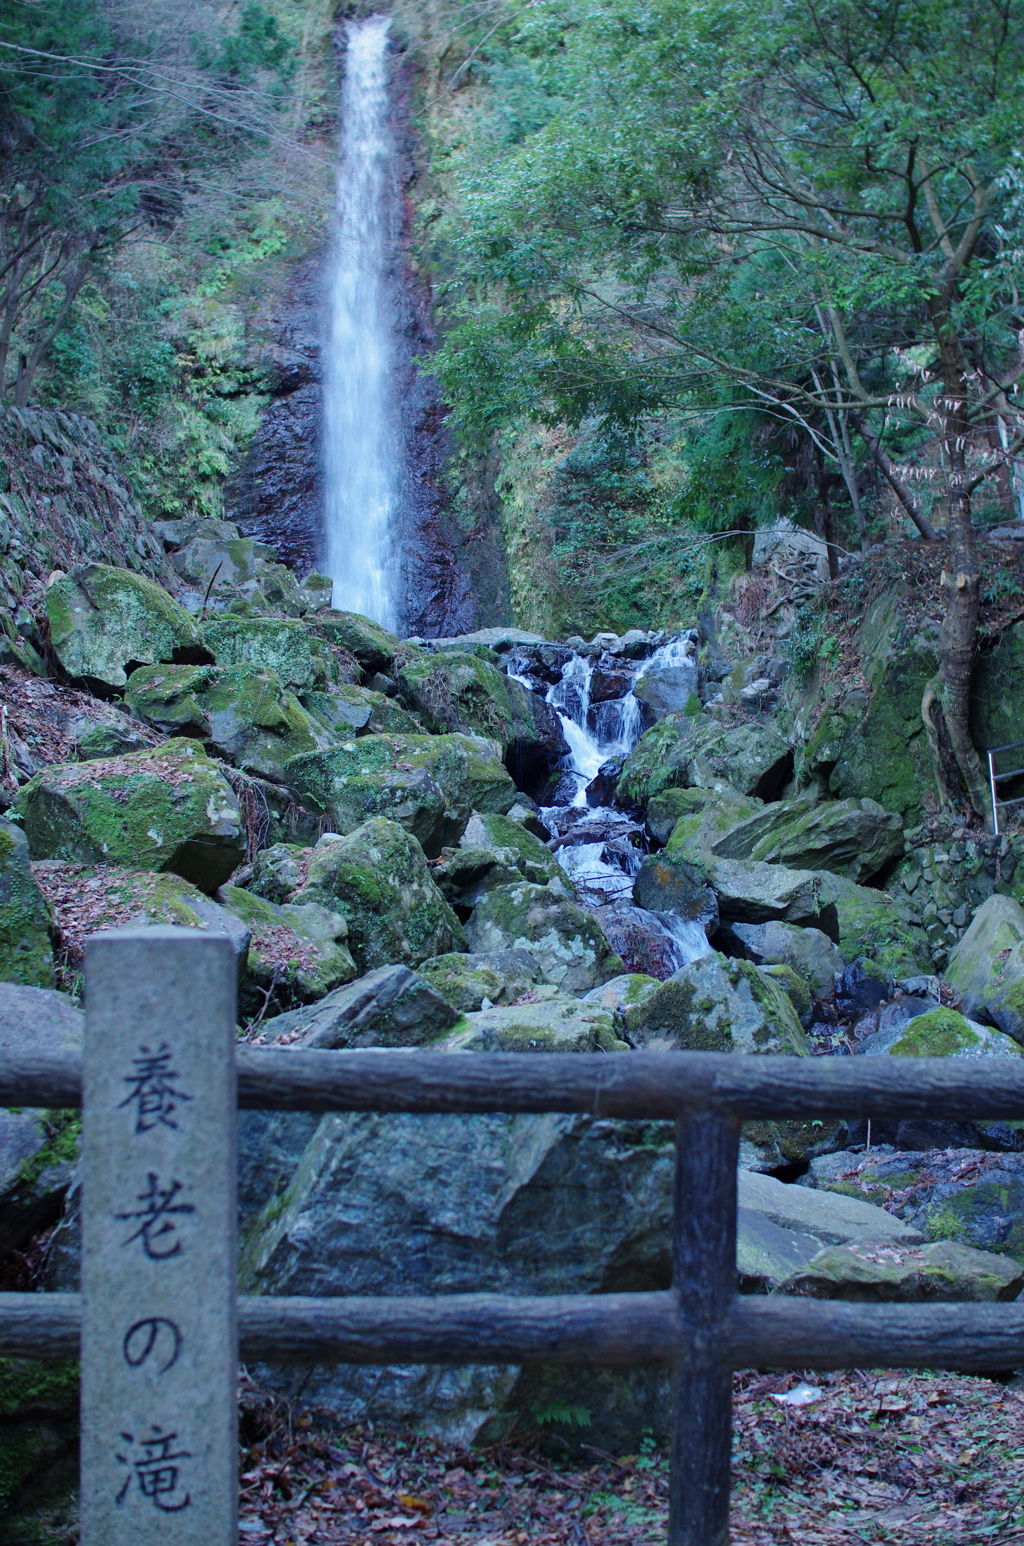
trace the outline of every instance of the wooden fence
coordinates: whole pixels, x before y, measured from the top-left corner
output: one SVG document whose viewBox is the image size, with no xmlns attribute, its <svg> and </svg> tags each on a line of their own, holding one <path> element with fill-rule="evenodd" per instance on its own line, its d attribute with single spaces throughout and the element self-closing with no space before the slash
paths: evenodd
<svg viewBox="0 0 1024 1546">
<path fill-rule="evenodd" d="M 794 1058 L 696 1053 L 444 1055 L 423 1051 L 312 1051 L 240 1047 L 234 1059 L 239 1107 L 277 1110 L 433 1113 L 580 1113 L 602 1118 L 670 1118 L 677 1128 L 672 1290 L 663 1292 L 519 1297 L 483 1293 L 425 1298 L 239 1298 L 236 1345 L 221 1349 L 233 1371 L 236 1356 L 275 1362 L 663 1364 L 672 1369 L 675 1424 L 671 1452 L 670 1546 L 724 1546 L 728 1539 L 732 1371 L 739 1368 L 921 1367 L 983 1372 L 1024 1366 L 1024 1303 L 875 1305 L 736 1295 L 736 1173 L 740 1128 L 743 1120 L 857 1118 L 1018 1119 L 1024 1115 L 1024 1063 L 1013 1060 Z M 224 1546 L 238 1539 L 234 1473 L 222 1444 L 209 1464 L 227 1473 L 203 1479 L 199 1441 L 173 1451 L 165 1424 L 138 1438 L 139 1412 L 103 1409 L 110 1387 L 87 1399 L 88 1354 L 83 1346 L 83 1423 L 114 1422 L 126 1453 L 100 1454 L 83 1443 L 83 1497 L 123 1475 L 125 1496 L 83 1531 L 83 1546 L 157 1541 L 163 1546 Z M 207 941 L 204 961 L 222 978 L 232 970 L 224 943 L 180 929 L 114 932 L 90 942 L 86 1050 L 86 1266 L 89 1248 L 90 1118 L 88 1069 L 92 1028 L 127 1015 L 127 1035 L 154 1055 L 159 1041 L 173 1102 L 161 1143 L 201 1091 L 186 1089 L 187 1054 L 166 1039 L 182 1033 L 180 1001 L 168 1007 L 167 982 L 197 979 L 200 938 Z M 78 1295 L 0 1295 L 0 1354 L 46 1359 L 78 1352 L 84 1311 Z M 73 1051 L 0 1056 L 0 1105 L 69 1108 L 83 1101 L 83 1058 Z M 131 1372 L 150 1359 L 154 1392 L 177 1353 L 166 1318 L 149 1308 L 115 1342 Z M 207 1159 L 201 1192 L 223 1217 L 217 1186 L 234 1208 L 232 1181 Z M 197 1527 L 203 1487 L 224 1499 L 218 1523 Z M 155 1238 L 157 1260 L 179 1259 L 167 1214 Z M 206 1034 L 210 991 L 198 995 L 186 1038 Z M 234 1291 L 228 1268 L 211 1290 L 224 1301 Z M 114 1313 L 102 1305 L 95 1338 L 108 1329 Z M 220 1109 L 220 1127 L 233 1136 L 233 1111 Z M 210 1285 L 208 1273 L 191 1280 L 198 1299 Z M 183 1455 L 195 1473 L 186 1492 Z M 126 1221 L 142 1216 L 138 1210 L 110 1215 Z M 179 1214 L 202 1212 L 181 1200 Z M 84 1295 L 88 1328 L 90 1281 Z"/>
</svg>

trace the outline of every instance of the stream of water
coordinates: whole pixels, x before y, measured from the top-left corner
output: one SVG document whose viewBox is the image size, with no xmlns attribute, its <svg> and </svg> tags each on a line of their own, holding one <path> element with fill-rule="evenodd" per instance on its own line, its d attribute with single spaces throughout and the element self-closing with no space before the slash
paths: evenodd
<svg viewBox="0 0 1024 1546">
<path fill-rule="evenodd" d="M 325 361 L 324 429 L 325 443 L 326 570 L 334 582 L 333 606 L 371 617 L 387 627 L 395 627 L 397 576 L 392 556 L 401 474 L 401 446 L 393 397 L 392 304 L 388 279 L 395 243 L 396 194 L 393 185 L 393 145 L 390 133 L 387 64 L 389 18 L 373 16 L 346 25 L 346 62 L 342 96 L 340 161 L 337 182 L 337 228 L 331 278 L 331 322 Z"/>
</svg>

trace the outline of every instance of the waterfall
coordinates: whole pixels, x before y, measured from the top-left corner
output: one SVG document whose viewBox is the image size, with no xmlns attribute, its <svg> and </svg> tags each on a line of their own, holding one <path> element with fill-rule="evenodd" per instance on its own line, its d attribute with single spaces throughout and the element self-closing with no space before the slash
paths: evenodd
<svg viewBox="0 0 1024 1546">
<path fill-rule="evenodd" d="M 392 308 L 387 275 L 395 241 L 394 222 L 396 203 L 391 177 L 393 148 L 388 124 L 387 43 L 389 18 L 377 15 L 346 25 L 347 49 L 342 101 L 340 161 L 337 182 L 337 232 L 330 289 L 331 317 L 325 368 L 326 569 L 333 581 L 333 606 L 358 612 L 392 628 L 397 624 L 394 520 L 400 491 L 401 453 L 392 393 Z"/>
</svg>

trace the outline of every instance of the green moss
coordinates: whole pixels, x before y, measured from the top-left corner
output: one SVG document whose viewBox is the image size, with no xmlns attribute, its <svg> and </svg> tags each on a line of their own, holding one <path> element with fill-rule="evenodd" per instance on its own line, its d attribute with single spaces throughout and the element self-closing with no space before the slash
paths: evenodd
<svg viewBox="0 0 1024 1546">
<path fill-rule="evenodd" d="M 75 1164 L 79 1160 L 82 1127 L 81 1112 L 74 1110 L 57 1109 L 44 1111 L 40 1116 L 47 1135 L 43 1148 L 27 1162 L 18 1175 L 18 1188 L 31 1188 L 45 1171 L 63 1164 Z M 2 1399 L 0 1395 L 0 1415 L 4 1409 Z"/>
<path fill-rule="evenodd" d="M 76 1425 L 79 1399 L 79 1366 L 77 1360 L 42 1362 L 0 1357 L 0 1518 L 9 1511 L 12 1500 L 27 1482 L 68 1451 Z M 47 1418 L 25 1415 L 34 1411 L 47 1413 Z"/>
</svg>

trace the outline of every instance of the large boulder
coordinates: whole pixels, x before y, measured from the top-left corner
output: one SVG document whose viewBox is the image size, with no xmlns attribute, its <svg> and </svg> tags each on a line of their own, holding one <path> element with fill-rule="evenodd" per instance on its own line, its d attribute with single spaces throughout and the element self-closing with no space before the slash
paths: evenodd
<svg viewBox="0 0 1024 1546">
<path fill-rule="evenodd" d="M 0 981 L 30 985 L 41 988 L 52 988 L 55 982 L 49 907 L 31 871 L 28 841 L 23 832 L 11 822 L 0 820 Z"/>
<path fill-rule="evenodd" d="M 625 1022 L 631 1040 L 639 1046 L 662 1049 L 806 1055 L 809 1050 L 804 1031 L 788 997 L 776 981 L 752 964 L 711 952 L 677 971 L 637 1005 L 625 1011 Z"/>
<path fill-rule="evenodd" d="M 902 1026 L 896 1025 L 866 1037 L 857 1047 L 858 1054 L 909 1057 L 944 1057 L 973 1059 L 995 1057 L 1024 1057 L 1024 1050 L 1017 1041 L 1001 1032 L 972 1021 L 950 1008 L 942 1007 L 914 1016 Z"/>
<path fill-rule="evenodd" d="M 717 897 L 709 882 L 707 866 L 703 862 L 666 852 L 647 856 L 642 862 L 633 884 L 633 897 L 639 908 L 651 911 L 672 911 L 685 920 L 699 923 L 708 929 L 717 926 L 719 911 Z"/>
<path fill-rule="evenodd" d="M 414 657 L 420 653 L 416 646 L 403 642 L 379 624 L 358 614 L 329 609 L 317 615 L 317 628 L 324 637 L 354 656 L 365 670 L 371 672 L 390 673 L 397 658 Z"/>
<path fill-rule="evenodd" d="M 1016 1299 L 1024 1286 L 1024 1265 L 1005 1257 L 980 1251 L 954 1241 L 942 1241 L 920 1246 L 895 1244 L 885 1241 L 826 1247 L 782 1283 L 776 1291 L 782 1294 L 860 1302 L 1003 1302 Z"/>
<path fill-rule="evenodd" d="M 238 535 L 236 527 L 236 535 L 197 534 L 188 539 L 170 559 L 177 574 L 189 584 L 200 588 L 203 592 L 224 586 L 241 586 L 257 578 L 258 560 L 274 557 L 276 550 L 268 545 Z"/>
<path fill-rule="evenodd" d="M 769 800 L 778 798 L 793 772 L 793 749 L 772 726 L 751 720 L 727 727 L 705 717 L 670 714 L 643 735 L 626 760 L 616 790 L 616 803 L 626 808 L 645 810 L 650 799 L 675 786 L 711 789 L 726 781 L 742 794 Z"/>
<path fill-rule="evenodd" d="M 349 832 L 374 815 L 400 823 L 417 839 L 428 854 L 436 855 L 444 845 L 459 842 L 483 782 L 482 762 L 491 762 L 495 795 L 492 805 L 509 809 L 515 801 L 515 788 L 496 757 L 485 758 L 479 746 L 462 735 L 416 736 L 371 735 L 294 759 L 285 767 L 286 782 L 311 809 L 327 815 L 340 832 Z"/>
<path fill-rule="evenodd" d="M 223 884 L 245 856 L 246 841 L 237 797 L 216 763 L 209 759 L 195 741 L 175 738 L 148 752 L 80 763 L 54 765 L 35 775 L 19 792 L 16 803 L 34 859 L 52 858 L 87 863 L 120 863 L 153 870 L 171 870 L 208 892 Z"/>
<path fill-rule="evenodd" d="M 850 962 L 865 956 L 895 977 L 910 977 L 931 971 L 930 947 L 924 930 L 908 916 L 907 907 L 890 899 L 878 891 L 835 877 L 833 884 L 837 924 L 837 943 L 844 960 Z"/>
<path fill-rule="evenodd" d="M 646 705 L 649 715 L 657 722 L 670 714 L 695 713 L 699 710 L 697 667 L 694 659 L 684 664 L 663 666 L 643 673 L 633 686 L 634 697 Z"/>
<path fill-rule="evenodd" d="M 997 894 L 987 899 L 978 910 L 968 929 L 951 954 L 945 973 L 947 979 L 960 994 L 965 1012 L 982 1016 L 1019 1041 L 1024 1041 L 1024 909 L 1012 898 Z"/>
<path fill-rule="evenodd" d="M 273 672 L 284 687 L 299 690 L 310 689 L 330 680 L 333 674 L 330 654 L 324 644 L 305 623 L 296 619 L 223 615 L 205 623 L 203 633 L 206 645 L 217 665 L 244 665 Z"/>
<path fill-rule="evenodd" d="M 582 993 L 622 971 L 623 962 L 612 950 L 597 922 L 568 898 L 549 887 L 525 882 L 499 887 L 487 893 L 472 914 L 466 929 L 470 950 L 485 953 L 524 950 L 533 958 L 546 981 L 570 993 Z"/>
<path fill-rule="evenodd" d="M 338 1049 L 372 1047 L 411 1047 L 435 1041 L 458 1022 L 459 1015 L 422 975 L 403 965 L 386 965 L 333 990 L 315 1004 L 283 1014 L 270 1021 L 259 1041 L 323 1049 Z"/>
<path fill-rule="evenodd" d="M 302 706 L 329 731 L 333 740 L 348 740 L 352 735 L 385 733 L 406 734 L 420 734 L 424 728 L 413 715 L 385 694 L 353 683 L 339 682 L 323 690 L 303 692 L 300 699 Z"/>
<path fill-rule="evenodd" d="M 765 806 L 761 800 L 742 795 L 728 782 L 720 780 L 706 788 L 671 788 L 652 798 L 648 804 L 646 823 L 648 832 L 654 841 L 666 845 L 670 853 L 691 856 L 703 856 L 735 828 L 764 811 L 774 812 L 776 805 Z"/>
<path fill-rule="evenodd" d="M 722 919 L 753 923 L 767 922 L 774 919 L 812 926 L 832 936 L 836 935 L 838 927 L 833 877 L 826 872 L 791 869 L 781 865 L 713 857 L 707 868 L 708 881 L 716 896 Z"/>
<path fill-rule="evenodd" d="M 310 853 L 306 883 L 294 894 L 293 903 L 317 902 L 332 911 L 342 913 L 348 924 L 348 945 L 361 973 L 395 962 L 414 966 L 432 957 L 465 947 L 461 925 L 436 885 L 421 846 L 399 823 L 375 816 L 345 836 L 327 833 Z"/>
<path fill-rule="evenodd" d="M 628 1044 L 617 1036 L 614 1014 L 603 1006 L 567 997 L 556 992 L 549 997 L 514 1005 L 494 1006 L 464 1015 L 459 1025 L 442 1043 L 443 1050 L 454 1052 L 628 1052 Z"/>
<path fill-rule="evenodd" d="M 195 621 L 160 585 L 134 572 L 101 564 L 86 564 L 52 582 L 45 592 L 51 642 L 61 664 L 69 675 L 102 690 L 124 687 L 130 671 L 140 664 L 204 659 L 204 639 Z"/>
<path fill-rule="evenodd" d="M 621 958 L 628 973 L 641 974 L 664 980 L 690 961 L 708 952 L 710 948 L 704 928 L 699 922 L 686 919 L 672 912 L 658 912 L 639 907 L 618 904 L 596 907 L 592 912 L 615 953 Z"/>
<path fill-rule="evenodd" d="M 357 967 L 347 946 L 348 928 L 346 919 L 339 912 L 315 902 L 276 904 L 240 887 L 226 885 L 217 893 L 225 909 L 244 924 L 250 933 L 246 990 L 243 994 L 243 1007 L 249 1008 L 315 1001 L 357 975 Z M 260 989 L 257 999 L 251 989 Z"/>
<path fill-rule="evenodd" d="M 453 1009 L 463 1014 L 497 1005 L 510 1004 L 526 995 L 541 978 L 540 971 L 530 955 L 522 950 L 490 953 L 468 952 L 453 952 L 426 960 L 420 966 L 420 974 Z"/>
<path fill-rule="evenodd" d="M 809 805 L 805 799 L 778 801 L 730 830 L 713 844 L 714 852 L 722 857 L 770 862 L 797 869 L 828 870 L 858 882 L 870 878 L 902 855 L 904 843 L 901 816 L 886 811 L 872 799 L 853 799 Z"/>
<path fill-rule="evenodd" d="M 524 879 L 539 885 L 549 885 L 566 895 L 573 895 L 572 885 L 557 859 L 539 839 L 519 822 L 498 814 L 473 813 L 457 849 L 445 849 L 435 866 L 435 876 L 445 894 L 458 908 L 470 909 L 477 905 L 486 891 Z"/>
<path fill-rule="evenodd" d="M 498 740 L 505 755 L 537 763 L 543 771 L 569 752 L 554 712 L 546 703 L 535 709 L 533 693 L 473 652 L 447 649 L 432 655 L 419 655 L 403 662 L 397 678 L 403 697 L 430 731 L 440 734 L 457 730 Z M 538 732 L 538 713 L 545 729 Z"/>
<path fill-rule="evenodd" d="M 169 735 L 190 736 L 202 741 L 208 752 L 254 774 L 280 783 L 287 759 L 317 750 L 328 744 L 329 737 L 302 707 L 293 693 L 285 690 L 273 671 L 245 666 L 145 666 L 132 674 L 124 698 L 136 717 Z"/>
</svg>

